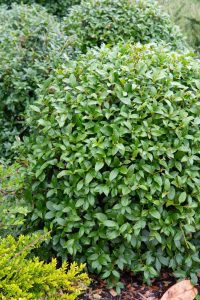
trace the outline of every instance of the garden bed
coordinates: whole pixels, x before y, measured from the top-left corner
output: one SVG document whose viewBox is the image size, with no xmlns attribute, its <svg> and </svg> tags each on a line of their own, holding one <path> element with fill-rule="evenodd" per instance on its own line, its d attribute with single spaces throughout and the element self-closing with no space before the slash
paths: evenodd
<svg viewBox="0 0 200 300">
<path fill-rule="evenodd" d="M 122 281 L 125 286 L 120 296 L 116 294 L 115 290 L 111 289 L 111 290 L 106 289 L 106 283 L 103 281 L 101 281 L 97 278 L 93 278 L 93 283 L 84 295 L 82 299 L 85 300 L 160 300 L 166 291 L 177 282 L 176 278 L 172 277 L 174 276 L 169 273 L 170 272 L 164 271 L 159 278 L 152 280 L 152 285 L 150 286 L 144 284 L 141 276 L 136 276 L 130 273 L 125 273 L 122 277 Z M 196 287 L 200 295 L 200 278 Z"/>
</svg>

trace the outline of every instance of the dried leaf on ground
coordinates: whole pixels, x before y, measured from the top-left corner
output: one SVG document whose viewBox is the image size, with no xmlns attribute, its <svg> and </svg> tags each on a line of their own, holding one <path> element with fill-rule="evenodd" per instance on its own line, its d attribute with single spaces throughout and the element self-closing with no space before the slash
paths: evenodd
<svg viewBox="0 0 200 300">
<path fill-rule="evenodd" d="M 117 292 L 113 289 L 112 289 L 109 291 L 112 296 L 115 297 L 117 296 Z"/>
<path fill-rule="evenodd" d="M 190 280 L 184 280 L 174 285 L 170 288 L 167 291 L 163 296 L 161 299 L 162 300 L 193 300 L 197 295 L 197 291 L 191 283 Z"/>
</svg>

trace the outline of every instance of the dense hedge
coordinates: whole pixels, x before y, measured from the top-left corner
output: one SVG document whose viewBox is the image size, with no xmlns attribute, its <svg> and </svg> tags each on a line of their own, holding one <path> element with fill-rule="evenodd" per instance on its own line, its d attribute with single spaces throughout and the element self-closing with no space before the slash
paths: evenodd
<svg viewBox="0 0 200 300">
<path fill-rule="evenodd" d="M 12 236 L 8 236 L 4 239 L 0 239 L 0 295 L 1 299 L 18 299 L 25 300 L 29 299 L 36 300 L 48 299 L 55 300 L 60 299 L 75 300 L 87 287 L 89 280 L 87 274 L 83 273 L 84 265 L 79 266 L 75 263 L 71 264 L 70 269 L 65 262 L 61 268 L 57 268 L 57 263 L 56 259 L 52 259 L 52 261 L 47 264 L 40 260 L 36 257 L 32 258 L 28 258 L 28 256 L 33 249 L 39 246 L 44 239 L 43 236 L 34 235 L 32 236 L 20 236 L 18 240 L 15 240 Z"/>
<path fill-rule="evenodd" d="M 70 34 L 74 34 L 78 36 L 81 49 L 86 52 L 86 47 L 99 46 L 103 43 L 108 44 L 115 44 L 123 40 L 128 41 L 146 43 L 152 41 L 171 43 L 175 48 L 179 48 L 183 46 L 183 38 L 179 31 L 172 22 L 168 15 L 161 10 L 156 2 L 149 0 L 91 0 L 82 1 L 80 5 L 71 8 L 69 16 L 65 19 L 66 25 L 66 31 Z"/>
<path fill-rule="evenodd" d="M 27 6 L 25 5 L 15 5 L 10 11 L 3 7 L 0 10 L 0 87 L 1 91 L 0 96 L 0 156 L 6 156 L 10 155 L 10 147 L 13 141 L 18 135 L 23 136 L 25 130 L 23 120 L 23 113 L 25 108 L 29 102 L 34 100 L 38 85 L 48 77 L 51 71 L 57 64 L 60 60 L 63 53 L 70 43 L 63 32 L 60 24 L 55 17 L 49 15 L 44 8 L 38 5 Z"/>
<path fill-rule="evenodd" d="M 143 271 L 146 280 L 159 274 L 161 268 L 167 266 L 173 269 L 178 277 L 196 274 L 199 266 L 199 240 L 194 238 L 200 227 L 200 212 L 199 208 L 200 194 L 200 166 L 199 145 L 200 139 L 199 122 L 200 109 L 199 102 L 200 76 L 200 63 L 188 55 L 171 52 L 164 48 L 152 45 L 147 46 L 126 44 L 112 48 L 104 47 L 99 51 L 91 50 L 86 56 L 82 55 L 79 60 L 57 70 L 57 76 L 48 84 L 54 94 L 48 94 L 48 86 L 41 93 L 41 97 L 31 108 L 28 120 L 34 131 L 30 138 L 25 140 L 24 151 L 24 158 L 27 165 L 27 178 L 30 182 L 29 199 L 34 206 L 30 223 L 31 228 L 45 226 L 53 229 L 53 248 L 65 258 L 67 251 L 81 260 L 87 261 L 90 270 L 100 273 L 103 278 L 108 278 L 112 284 L 119 279 L 119 270 L 131 270 L 135 273 Z"/>
<path fill-rule="evenodd" d="M 51 13 L 60 16 L 64 16 L 67 14 L 69 7 L 73 6 L 71 5 L 79 4 L 80 2 L 80 0 L 55 0 L 57 1 L 51 0 L 0 0 L 0 6 L 1 4 L 5 4 L 10 8 L 14 3 L 21 4 L 26 4 L 30 5 L 36 3 L 45 6 L 45 8 Z"/>
</svg>

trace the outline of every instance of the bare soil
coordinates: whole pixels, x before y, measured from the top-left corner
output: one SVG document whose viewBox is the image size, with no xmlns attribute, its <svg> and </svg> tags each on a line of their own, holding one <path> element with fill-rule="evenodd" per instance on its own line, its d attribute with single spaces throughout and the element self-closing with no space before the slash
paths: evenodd
<svg viewBox="0 0 200 300">
<path fill-rule="evenodd" d="M 151 281 L 151 286 L 145 285 L 142 281 L 142 277 L 138 276 L 134 276 L 134 274 L 128 273 L 123 274 L 122 279 L 121 279 L 124 284 L 125 288 L 122 290 L 121 295 L 117 295 L 114 289 L 110 290 L 106 288 L 106 284 L 105 282 L 94 277 L 92 284 L 82 298 L 84 300 L 159 300 L 168 289 L 178 281 L 173 277 L 170 273 L 166 271 L 161 274 L 160 278 L 155 279 Z M 196 287 L 200 293 L 200 279 L 199 283 Z"/>
</svg>

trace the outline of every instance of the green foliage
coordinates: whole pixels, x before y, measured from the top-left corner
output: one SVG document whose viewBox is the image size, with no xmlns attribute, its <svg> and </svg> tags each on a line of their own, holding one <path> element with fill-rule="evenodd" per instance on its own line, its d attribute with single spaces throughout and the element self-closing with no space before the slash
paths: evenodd
<svg viewBox="0 0 200 300">
<path fill-rule="evenodd" d="M 42 224 L 53 231 L 53 247 L 64 259 L 67 252 L 82 261 L 87 261 L 89 270 L 99 273 L 113 285 L 119 280 L 121 270 L 131 270 L 135 273 L 142 272 L 146 281 L 158 275 L 161 268 L 166 266 L 172 268 L 178 277 L 193 275 L 199 268 L 199 240 L 196 236 L 200 228 L 200 212 L 199 208 L 200 194 L 200 159 L 199 155 L 200 135 L 199 129 L 200 119 L 199 97 L 200 93 L 200 63 L 188 54 L 176 53 L 160 46 L 151 45 L 143 46 L 139 44 L 134 46 L 127 44 L 111 48 L 106 46 L 98 50 L 91 50 L 85 55 L 80 56 L 78 60 L 58 69 L 57 74 L 48 85 L 56 92 L 48 95 L 48 86 L 41 90 L 41 97 L 31 107 L 28 119 L 34 133 L 24 141 L 24 159 L 28 164 L 26 176 L 30 183 L 29 190 L 30 200 L 34 205 L 30 226 L 35 229 Z"/>
<path fill-rule="evenodd" d="M 51 300 L 64 299 L 73 300 L 84 291 L 89 283 L 89 279 L 86 273 L 82 273 L 84 266 L 82 263 L 79 267 L 76 263 L 71 264 L 70 268 L 68 269 L 68 264 L 64 263 L 61 268 L 57 268 L 57 262 L 54 258 L 50 263 L 47 264 L 41 261 L 37 257 L 31 258 L 27 258 L 31 250 L 39 246 L 44 239 L 42 236 L 32 235 L 34 236 L 20 236 L 18 240 L 15 240 L 12 235 L 0 240 L 0 295 L 1 299 L 19 299 L 23 300 L 32 299 L 37 300 L 47 299 Z"/>
<path fill-rule="evenodd" d="M 36 0 L 37 3 L 45 6 L 47 10 L 51 13 L 62 17 L 66 15 L 67 15 L 68 11 L 69 8 L 74 5 L 79 4 L 81 0 L 58 0 L 54 1 L 50 0 Z M 27 3 L 31 0 L 25 0 Z"/>
<path fill-rule="evenodd" d="M 0 235 L 4 234 L 6 229 L 6 233 L 10 232 L 14 233 L 17 229 L 19 225 L 23 224 L 24 218 L 28 213 L 29 210 L 28 207 L 24 201 L 22 195 L 23 187 L 24 183 L 24 179 L 21 173 L 21 169 L 19 165 L 15 164 L 11 166 L 8 166 L 3 163 L 0 167 L 0 217 L 1 215 L 0 224 Z"/>
<path fill-rule="evenodd" d="M 193 38 L 192 42 L 194 47 L 197 51 L 200 51 L 200 39 L 199 35 L 200 29 L 200 17 L 198 21 L 197 19 L 188 17 L 187 19 L 189 22 L 190 29 L 192 32 L 192 40 Z M 199 8 L 200 10 L 200 5 Z"/>
<path fill-rule="evenodd" d="M 80 0 L 58 0 L 54 1 L 50 0 L 0 0 L 0 6 L 1 4 L 5 4 L 10 8 L 14 3 L 23 4 L 21 3 L 30 5 L 36 3 L 45 6 L 45 7 L 47 10 L 49 12 L 56 15 L 61 16 L 61 17 L 66 15 L 68 11 L 68 10 L 72 5 L 79 4 L 80 2 Z"/>
<path fill-rule="evenodd" d="M 158 0 L 158 1 L 163 7 L 171 16 L 175 23 L 179 25 L 182 31 L 187 37 L 188 43 L 198 51 L 200 50 L 200 38 L 199 34 L 200 30 L 200 1 L 198 0 L 192 0 L 188 1 L 182 0 Z"/>
<path fill-rule="evenodd" d="M 24 125 L 24 119 L 23 114 L 27 104 L 35 99 L 36 95 L 36 90 L 39 84 L 45 80 L 64 55 L 63 52 L 70 42 L 63 33 L 59 22 L 54 17 L 49 15 L 43 7 L 36 5 L 29 6 L 23 5 L 16 5 L 10 10 L 6 10 L 3 6 L 0 10 L 0 42 L 1 46 L 0 51 L 0 87 L 1 91 L 0 96 L 0 156 L 10 156 L 10 148 L 13 142 L 18 136 L 22 137 L 27 129 Z"/>
<path fill-rule="evenodd" d="M 171 43 L 176 48 L 183 47 L 183 38 L 178 29 L 172 23 L 168 15 L 162 12 L 155 1 L 147 0 L 130 0 L 91 0 L 87 1 L 82 1 L 80 5 L 72 7 L 69 16 L 65 19 L 67 33 L 74 34 L 78 36 L 81 49 L 85 52 L 88 47 L 99 46 L 103 43 L 108 44 L 116 44 L 116 43 L 124 40 L 126 41 L 146 43 L 153 41 Z"/>
</svg>

